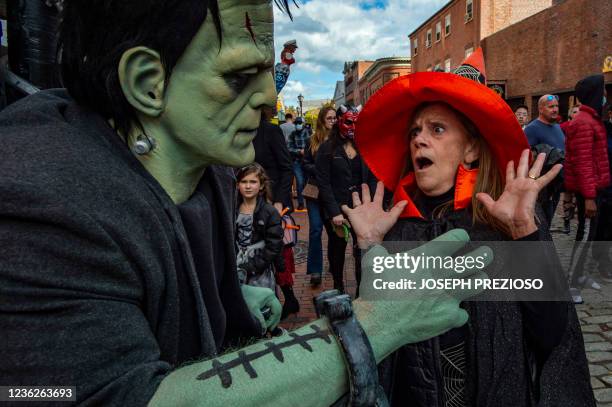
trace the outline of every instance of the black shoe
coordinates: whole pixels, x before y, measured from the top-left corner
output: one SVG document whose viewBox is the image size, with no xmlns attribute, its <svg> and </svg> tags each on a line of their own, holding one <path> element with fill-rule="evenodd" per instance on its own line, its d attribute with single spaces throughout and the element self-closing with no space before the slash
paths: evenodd
<svg viewBox="0 0 612 407">
<path fill-rule="evenodd" d="M 310 280 L 310 285 L 313 287 L 317 287 L 321 284 L 322 280 L 321 275 L 320 273 L 314 273 L 316 274 L 312 274 Z"/>
<path fill-rule="evenodd" d="M 601 280 L 602 280 L 607 283 L 612 283 L 612 271 L 604 271 L 600 272 L 601 276 Z"/>
<path fill-rule="evenodd" d="M 570 221 L 571 220 L 567 219 L 565 221 L 564 219 L 564 224 L 563 233 L 567 235 L 571 234 L 570 233 Z"/>
<path fill-rule="evenodd" d="M 333 288 L 337 290 L 342 294 L 346 293 L 345 292 L 345 290 L 343 280 L 339 280 L 341 281 L 334 281 Z"/>
<path fill-rule="evenodd" d="M 293 292 L 292 287 L 288 286 L 280 286 L 283 293 L 285 300 L 282 310 L 281 316 L 281 320 L 285 319 L 291 314 L 298 313 L 300 309 L 300 305 L 298 301 Z"/>
</svg>

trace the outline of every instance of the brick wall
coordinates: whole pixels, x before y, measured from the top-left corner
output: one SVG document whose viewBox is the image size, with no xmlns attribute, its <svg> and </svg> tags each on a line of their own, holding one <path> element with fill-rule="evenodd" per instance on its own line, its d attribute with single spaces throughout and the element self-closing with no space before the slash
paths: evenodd
<svg viewBox="0 0 612 407">
<path fill-rule="evenodd" d="M 609 25 L 612 20 L 612 8 L 609 0 L 567 0 L 517 23 L 482 40 L 487 72 L 489 80 L 505 80 L 508 99 L 526 96 L 526 103 L 531 104 L 532 98 L 547 93 L 562 93 L 571 92 L 579 79 L 590 74 L 601 73 L 604 58 L 612 52 L 612 32 Z M 606 74 L 606 82 L 612 81 L 612 74 Z"/>
<path fill-rule="evenodd" d="M 457 0 L 438 12 L 437 14 L 410 36 L 412 65 L 413 72 L 422 71 L 432 68 L 438 63 L 444 68 L 445 59 L 450 59 L 452 69 L 460 64 L 465 58 L 465 50 L 470 47 L 477 48 L 479 39 L 480 4 L 481 0 L 473 0 L 473 19 L 466 23 L 464 19 L 466 12 L 466 0 Z M 445 18 L 447 14 L 451 14 L 451 31 L 450 35 L 445 35 Z M 442 32 L 440 41 L 436 43 L 435 32 L 437 22 L 441 22 Z M 432 29 L 432 47 L 426 48 L 426 34 L 428 29 Z M 418 39 L 418 53 L 414 54 L 414 39 Z"/>
<path fill-rule="evenodd" d="M 411 73 L 411 69 L 410 65 L 404 64 L 383 64 L 373 74 L 362 78 L 359 83 L 360 95 L 360 104 L 365 104 L 371 96 L 388 82 L 396 78 L 397 77 L 407 75 Z"/>
<path fill-rule="evenodd" d="M 465 50 L 471 47 L 477 48 L 481 39 L 546 9 L 560 0 L 473 0 L 473 21 L 466 22 L 464 18 L 466 11 L 466 0 L 456 0 L 440 10 L 421 27 L 410 36 L 413 71 L 425 71 L 439 63 L 444 68 L 444 60 L 451 58 L 451 68 L 455 67 L 465 59 Z M 444 33 L 445 18 L 447 14 L 451 14 L 451 34 L 447 36 Z M 440 42 L 435 42 L 436 22 L 442 25 L 442 37 Z M 432 44 L 431 48 L 426 48 L 426 37 L 428 29 L 432 29 Z M 418 39 L 418 54 L 414 54 L 414 39 Z"/>
<path fill-rule="evenodd" d="M 511 25 L 516 23 L 545 9 L 553 5 L 553 0 L 481 0 L 481 38 L 484 38 Z"/>
</svg>

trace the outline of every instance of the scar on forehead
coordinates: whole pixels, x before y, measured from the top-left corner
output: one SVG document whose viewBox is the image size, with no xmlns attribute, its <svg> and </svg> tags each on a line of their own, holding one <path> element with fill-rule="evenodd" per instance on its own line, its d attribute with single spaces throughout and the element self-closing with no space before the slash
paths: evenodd
<svg viewBox="0 0 612 407">
<path fill-rule="evenodd" d="M 249 32 L 254 43 L 256 44 L 256 37 L 254 32 L 253 31 L 250 17 L 247 11 L 245 14 L 245 26 L 246 28 Z"/>
</svg>

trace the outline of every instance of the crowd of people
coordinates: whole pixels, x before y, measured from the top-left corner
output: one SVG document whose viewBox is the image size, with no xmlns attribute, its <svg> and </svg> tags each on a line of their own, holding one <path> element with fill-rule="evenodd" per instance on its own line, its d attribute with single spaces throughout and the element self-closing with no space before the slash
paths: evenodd
<svg viewBox="0 0 612 407">
<path fill-rule="evenodd" d="M 576 242 L 598 242 L 610 241 L 610 226 L 609 221 L 612 217 L 610 209 L 610 174 L 612 170 L 612 114 L 608 103 L 603 74 L 586 77 L 577 83 L 575 89 L 575 103 L 569 107 L 565 121 L 559 111 L 559 98 L 555 95 L 543 95 L 537 103 L 538 113 L 537 118 L 528 123 L 528 110 L 526 106 L 520 106 L 515 109 L 515 115 L 524 130 L 532 150 L 536 152 L 543 151 L 547 152 L 548 163 L 564 163 L 564 171 L 543 191 L 538 200 L 544 211 L 546 222 L 550 226 L 559 201 L 563 202 L 563 232 L 570 235 L 570 220 L 577 215 L 578 223 L 575 238 Z M 596 244 L 587 247 L 587 253 L 590 248 L 598 268 L 599 278 L 606 282 L 612 282 L 612 263 L 604 245 Z M 584 287 L 600 289 L 601 285 L 591 276 L 584 276 L 580 266 L 570 277 L 572 295 L 576 303 L 583 303 L 579 288 Z"/>
<path fill-rule="evenodd" d="M 318 287 L 322 282 L 323 266 L 322 233 L 325 229 L 328 238 L 327 257 L 334 288 L 344 291 L 345 250 L 349 241 L 353 242 L 353 253 L 357 286 L 361 280 L 360 250 L 356 247 L 356 237 L 352 226 L 341 209 L 343 205 L 352 206 L 352 192 L 360 192 L 362 183 L 366 183 L 372 191 L 376 188 L 377 179 L 362 159 L 355 142 L 355 127 L 361 107 L 341 105 L 337 110 L 331 106 L 323 106 L 318 113 L 314 133 L 307 127 L 302 117 L 295 118 L 289 113 L 279 130 L 268 122 L 273 112 L 264 118 L 255 142 L 257 161 L 274 174 L 271 178 L 276 191 L 283 189 L 285 198 L 276 198 L 279 214 L 283 207 L 293 207 L 291 179 L 295 179 L 294 187 L 297 200 L 297 210 L 307 209 L 309 226 L 307 268 L 311 286 Z M 528 107 L 522 104 L 513 111 L 524 133 L 534 157 L 543 152 L 546 158 L 543 167 L 545 174 L 557 164 L 564 164 L 564 169 L 539 193 L 538 202 L 542 211 L 541 221 L 550 228 L 560 200 L 563 205 L 563 232 L 569 235 L 571 219 L 577 214 L 578 224 L 575 241 L 584 241 L 586 219 L 590 220 L 586 241 L 610 241 L 609 219 L 612 219 L 609 179 L 612 166 L 612 114 L 606 100 L 602 74 L 583 79 L 576 87 L 576 104 L 570 107 L 565 122 L 559 112 L 559 101 L 557 95 L 544 95 L 537 101 L 538 117 L 530 121 Z M 583 302 L 577 287 L 602 288 L 593 277 L 577 272 L 572 275 L 570 282 L 575 302 Z M 607 282 L 612 281 L 612 261 L 597 245 L 594 253 L 601 279 Z M 261 140 L 274 138 L 274 154 L 265 153 L 263 149 L 271 149 Z M 387 190 L 385 200 L 387 206 L 393 194 Z M 294 295 L 285 295 L 293 305 Z M 299 310 L 295 305 L 286 309 Z M 454 192 L 448 190 L 446 199 Z M 280 176 L 279 166 L 285 174 Z"/>
<path fill-rule="evenodd" d="M 373 95 L 363 108 L 347 105 L 321 108 L 313 134 L 300 116 L 279 127 L 270 123 L 277 96 L 273 79 L 273 4 L 269 1 L 165 1 L 152 4 L 129 0 L 97 2 L 63 1 L 59 61 L 64 88 L 40 91 L 0 111 L 0 127 L 5 155 L 0 162 L 0 348 L 2 389 L 60 386 L 75 390 L 70 402 L 98 406 L 327 406 L 337 403 L 368 406 L 465 407 L 595 406 L 584 343 L 574 305 L 566 297 L 556 301 L 472 301 L 479 291 L 459 288 L 474 280 L 487 280 L 486 271 L 525 266 L 527 259 L 472 242 L 551 242 L 550 223 L 560 198 L 559 179 L 563 162 L 563 193 L 575 195 L 579 218 L 590 219 L 589 239 L 610 238 L 610 116 L 603 116 L 606 95 L 601 76 L 587 77 L 575 86 L 581 106 L 563 133 L 557 125 L 558 101 L 554 94 L 541 97 L 537 120 L 527 124 L 528 112 L 517 114 L 485 82 L 485 75 L 469 63 L 452 73 L 419 72 L 393 79 Z M 415 241 L 411 254 L 451 257 L 463 250 L 485 259 L 484 268 L 450 274 L 458 286 L 402 292 L 397 301 L 360 297 L 360 279 L 371 276 L 372 259 L 394 255 L 383 243 Z M 312 286 L 319 286 L 324 271 L 322 232 L 327 231 L 329 272 L 338 291 L 329 293 L 319 318 L 289 333 L 278 329 L 280 319 L 300 309 L 293 288 L 295 230 L 288 211 L 307 209 L 310 227 L 307 268 Z M 345 249 L 351 241 L 358 285 L 353 301 L 345 294 Z M 421 282 L 439 276 L 423 265 L 412 271 L 395 268 L 396 277 Z M 562 274 L 559 259 L 551 244 L 542 253 L 543 268 Z M 273 2 L 290 16 L 289 0 Z M 610 272 L 605 253 L 600 264 L 602 273 Z M 284 295 L 283 306 L 275 293 L 277 285 Z M 297 204 L 291 193 L 295 177 Z"/>
<path fill-rule="evenodd" d="M 420 75 L 414 74 L 395 86 L 410 90 L 403 95 L 390 85 L 375 95 L 364 110 L 346 105 L 320 108 L 313 136 L 303 128 L 303 118 L 289 119 L 276 133 L 285 132 L 286 144 L 279 144 L 277 149 L 287 150 L 292 162 L 284 165 L 287 172 L 292 168 L 296 180 L 298 208 L 307 207 L 309 223 L 307 274 L 313 287 L 320 285 L 323 268 L 321 237 L 324 229 L 328 237 L 328 264 L 335 288 L 344 291 L 344 260 L 347 242 L 352 241 L 357 287 L 361 280 L 360 241 L 373 230 L 379 231 L 372 241 L 432 240 L 447 230 L 461 227 L 474 239 L 486 241 L 506 240 L 527 241 L 552 240 L 549 229 L 561 196 L 564 203 L 564 220 L 567 227 L 574 209 L 566 202 L 578 201 L 579 228 L 577 239 L 582 239 L 585 218 L 591 218 L 590 238 L 604 238 L 608 226 L 596 227 L 594 219 L 610 219 L 608 195 L 612 137 L 610 115 L 603 122 L 601 112 L 606 108 L 602 75 L 590 77 L 577 84 L 576 95 L 582 106 L 570 107 L 568 121 L 559 125 L 558 97 L 544 94 L 538 102 L 538 117 L 530 122 L 527 106 L 518 107 L 511 119 L 504 115 L 503 109 L 482 111 L 480 105 L 490 106 L 490 96 L 469 78 L 462 82 L 445 73 L 432 73 L 436 78 L 427 77 L 439 93 L 433 102 L 422 102 Z M 424 405 L 438 405 L 440 394 L 462 406 L 473 400 L 485 401 L 492 395 L 483 389 L 492 378 L 515 391 L 504 401 L 516 406 L 529 397 L 529 377 L 520 375 L 510 380 L 507 372 L 484 366 L 510 366 L 517 372 L 533 369 L 541 384 L 539 397 L 546 399 L 559 390 L 542 372 L 545 364 L 562 370 L 567 380 L 575 385 L 584 379 L 584 371 L 563 364 L 569 354 L 583 362 L 584 350 L 581 344 L 568 339 L 581 331 L 573 309 L 563 302 L 523 302 L 519 303 L 470 303 L 466 308 L 473 322 L 429 341 L 402 347 L 396 359 L 381 364 L 382 378 L 411 377 L 411 388 L 408 392 L 392 379 L 387 385 L 394 389 L 391 398 L 400 403 L 417 399 Z M 509 209 L 518 190 L 537 199 L 539 209 L 521 219 Z M 391 207 L 391 200 L 405 202 L 398 222 L 380 227 L 381 215 Z M 504 349 L 491 340 L 507 330 L 517 333 Z M 526 346 L 534 359 L 533 367 L 526 366 L 521 352 L 513 353 L 520 346 Z M 553 260 L 545 266 L 552 270 L 563 270 L 555 253 L 543 257 Z M 573 275 L 572 286 L 591 281 L 580 275 Z M 589 395 L 578 390 L 571 397 L 587 400 Z M 599 253 L 600 265 L 609 262 L 608 254 Z M 600 266 L 604 280 L 612 267 Z M 424 376 L 415 372 L 415 366 L 430 373 Z M 587 176 L 582 166 L 594 164 Z M 476 369 L 484 375 L 479 377 L 468 374 Z M 369 196 L 374 190 L 379 197 L 371 202 Z M 396 121 L 398 113 L 411 121 Z M 586 200 L 597 200 L 594 210 Z M 443 375 L 436 375 L 436 366 L 441 366 Z M 437 377 L 435 381 L 419 380 L 424 377 Z M 420 355 L 432 355 L 433 359 L 423 359 Z M 477 361 L 468 357 L 478 352 Z M 529 172 L 528 162 L 536 162 Z M 380 180 L 386 188 L 376 187 Z M 499 315 L 492 324 L 492 315 Z"/>
</svg>

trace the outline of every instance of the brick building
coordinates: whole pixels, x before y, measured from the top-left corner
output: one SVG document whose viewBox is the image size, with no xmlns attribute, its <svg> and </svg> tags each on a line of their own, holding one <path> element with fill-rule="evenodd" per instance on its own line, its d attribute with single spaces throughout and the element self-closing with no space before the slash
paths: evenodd
<svg viewBox="0 0 612 407">
<path fill-rule="evenodd" d="M 505 87 L 505 96 L 512 108 L 523 103 L 529 106 L 533 118 L 537 115 L 537 99 L 544 94 L 555 94 L 560 96 L 560 112 L 565 118 L 570 104 L 573 104 L 573 90 L 576 82 L 585 76 L 603 72 L 605 60 L 612 57 L 612 31 L 609 26 L 612 19 L 612 8 L 609 0 L 564 0 L 545 10 L 493 34 L 482 40 L 488 79 Z M 609 95 L 612 95 L 612 72 L 606 72 L 605 77 Z"/>
<path fill-rule="evenodd" d="M 346 103 L 355 106 L 362 104 L 359 93 L 359 81 L 365 72 L 375 61 L 352 61 L 345 63 L 343 73 L 344 74 L 345 98 Z"/>
<path fill-rule="evenodd" d="M 456 67 L 475 49 L 479 46 L 481 39 L 530 16 L 550 6 L 560 0 L 451 0 L 409 35 L 411 44 L 412 66 L 413 72 L 441 69 L 449 71 Z"/>
<path fill-rule="evenodd" d="M 389 57 L 377 59 L 364 73 L 358 83 L 359 89 L 359 96 L 360 104 L 365 104 L 371 95 L 377 91 L 388 82 L 397 77 L 410 74 L 411 68 L 410 58 L 402 57 Z"/>
</svg>

